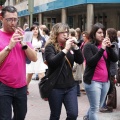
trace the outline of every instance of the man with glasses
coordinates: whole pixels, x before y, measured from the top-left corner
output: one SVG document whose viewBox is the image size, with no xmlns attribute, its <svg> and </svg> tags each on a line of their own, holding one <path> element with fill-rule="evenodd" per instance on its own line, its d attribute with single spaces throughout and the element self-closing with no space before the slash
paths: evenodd
<svg viewBox="0 0 120 120">
<path fill-rule="evenodd" d="M 23 30 L 19 27 L 17 27 L 18 19 L 17 10 L 15 7 L 11 6 L 7 6 L 2 9 L 2 14 L 1 12 L 2 18 L 2 27 L 0 30 L 0 120 L 11 120 L 12 118 L 12 106 L 13 108 L 13 113 L 14 111 L 13 120 L 24 120 L 27 112 L 27 95 L 26 76 L 26 55 L 31 61 L 35 61 L 37 60 L 36 53 L 32 48 L 31 43 L 26 43 L 22 42 L 22 37 L 23 39 L 24 34 Z M 23 50 L 22 47 L 24 45 L 26 46 Z"/>
</svg>

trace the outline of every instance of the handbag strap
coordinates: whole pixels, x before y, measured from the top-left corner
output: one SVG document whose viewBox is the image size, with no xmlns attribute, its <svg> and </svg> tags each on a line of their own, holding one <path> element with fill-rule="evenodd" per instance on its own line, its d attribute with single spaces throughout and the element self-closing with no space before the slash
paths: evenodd
<svg viewBox="0 0 120 120">
<path fill-rule="evenodd" d="M 65 58 L 67 61 L 72 71 L 72 66 L 68 58 L 65 56 Z M 72 73 L 73 77 L 75 76 L 73 75 Z"/>
<path fill-rule="evenodd" d="M 65 58 L 67 61 L 71 69 L 72 69 L 72 66 L 70 62 L 66 56 L 65 57 Z"/>
</svg>

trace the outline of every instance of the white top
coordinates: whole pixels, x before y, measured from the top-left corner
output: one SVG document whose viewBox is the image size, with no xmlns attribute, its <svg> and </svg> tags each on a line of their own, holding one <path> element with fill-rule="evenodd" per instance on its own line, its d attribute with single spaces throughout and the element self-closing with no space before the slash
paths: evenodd
<svg viewBox="0 0 120 120">
<path fill-rule="evenodd" d="M 48 68 L 46 64 L 44 64 L 43 59 L 42 52 L 37 52 L 37 59 L 39 59 L 35 62 L 32 62 L 32 60 L 30 64 L 26 64 L 26 73 L 41 73 L 45 72 L 47 68 Z M 33 49 L 37 48 L 41 48 L 42 44 L 41 41 L 38 41 L 37 38 L 33 38 L 32 41 L 32 46 L 35 48 Z"/>
</svg>

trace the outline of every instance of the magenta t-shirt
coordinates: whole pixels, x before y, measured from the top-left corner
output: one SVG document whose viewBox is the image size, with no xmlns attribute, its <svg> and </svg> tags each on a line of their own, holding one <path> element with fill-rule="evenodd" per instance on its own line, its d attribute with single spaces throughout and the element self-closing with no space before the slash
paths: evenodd
<svg viewBox="0 0 120 120">
<path fill-rule="evenodd" d="M 27 84 L 26 81 L 26 56 L 24 50 L 22 50 L 21 45 L 18 41 L 18 43 L 16 45 L 9 53 L 2 64 L 0 66 L 0 81 L 6 85 L 11 87 L 14 88 L 19 88 L 25 86 Z M 2 51 L 5 47 L 6 46 L 8 45 L 11 37 L 12 37 L 13 33 L 8 33 L 2 32 L 0 29 L 0 51 Z M 29 45 L 31 44 L 29 43 L 28 43 Z"/>
<path fill-rule="evenodd" d="M 108 73 L 106 63 L 103 57 L 103 55 L 100 60 L 99 60 L 95 69 L 95 70 L 92 80 L 102 82 L 107 82 L 108 80 Z M 107 57 L 107 53 L 105 50 L 104 53 L 103 53 L 107 60 L 108 55 Z M 102 46 L 98 46 L 98 49 L 102 48 L 100 47 Z"/>
</svg>

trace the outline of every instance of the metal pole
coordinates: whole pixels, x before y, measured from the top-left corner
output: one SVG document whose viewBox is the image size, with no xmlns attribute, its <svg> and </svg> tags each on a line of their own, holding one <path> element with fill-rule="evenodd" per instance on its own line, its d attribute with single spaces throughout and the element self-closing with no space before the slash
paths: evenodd
<svg viewBox="0 0 120 120">
<path fill-rule="evenodd" d="M 34 0 L 28 0 L 28 10 L 30 14 L 30 28 L 32 26 L 33 22 L 33 18 L 34 6 Z"/>
<path fill-rule="evenodd" d="M 8 0 L 8 5 L 10 5 L 10 0 Z"/>
<path fill-rule="evenodd" d="M 32 27 L 33 21 L 33 12 L 30 12 L 30 27 Z"/>
<path fill-rule="evenodd" d="M 91 29 L 93 24 L 94 12 L 94 8 L 93 4 L 87 4 L 87 30 L 89 33 Z"/>
</svg>

